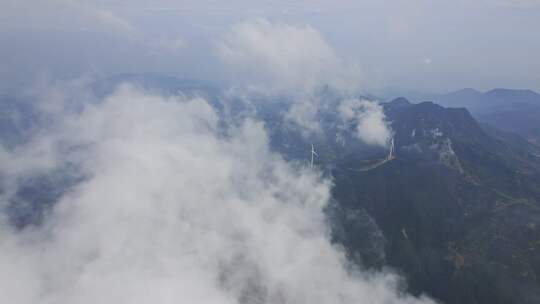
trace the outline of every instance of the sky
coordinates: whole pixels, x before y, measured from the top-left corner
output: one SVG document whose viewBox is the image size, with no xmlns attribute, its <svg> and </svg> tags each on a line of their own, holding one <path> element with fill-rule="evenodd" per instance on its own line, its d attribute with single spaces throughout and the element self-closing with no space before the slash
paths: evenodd
<svg viewBox="0 0 540 304">
<path fill-rule="evenodd" d="M 98 1 L 49 0 L 26 2 L 10 0 L 0 0 L 0 72 L 1 90 L 47 75 L 51 77 L 74 77 L 87 74 L 106 75 L 121 73 L 152 73 L 210 80 L 219 83 L 230 83 L 235 81 L 220 58 L 219 44 L 236 25 L 258 19 L 312 29 L 330 46 L 336 57 L 355 69 L 350 78 L 369 91 L 407 90 L 428 92 L 445 91 L 468 87 L 484 90 L 496 87 L 525 88 L 540 90 L 540 40 L 536 32 L 540 25 L 540 0 L 473 0 L 441 1 L 414 0 L 378 1 L 373 0 L 343 1 L 250 1 L 244 0 L 222 1 L 141 1 L 102 0 Z"/>
</svg>

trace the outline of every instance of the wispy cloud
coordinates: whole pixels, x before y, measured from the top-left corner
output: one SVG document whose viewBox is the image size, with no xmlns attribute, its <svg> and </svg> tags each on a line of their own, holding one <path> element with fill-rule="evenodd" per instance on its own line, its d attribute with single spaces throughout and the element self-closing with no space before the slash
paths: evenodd
<svg viewBox="0 0 540 304">
<path fill-rule="evenodd" d="M 343 103 L 340 107 L 339 115 L 344 115 L 344 120 L 348 122 L 354 119 L 358 125 L 358 138 L 369 144 L 384 145 L 388 142 L 391 132 L 382 110 L 376 103 L 365 100 L 357 104 L 353 104 L 354 97 L 362 92 L 363 79 L 359 69 L 355 64 L 345 62 L 319 32 L 310 26 L 273 22 L 263 19 L 256 19 L 234 25 L 218 44 L 218 51 L 227 68 L 235 73 L 233 78 L 236 82 L 271 95 L 289 95 L 292 102 L 285 118 L 294 126 L 299 128 L 305 136 L 321 133 L 320 112 L 328 101 L 327 97 L 319 96 L 318 91 L 326 87 L 336 92 Z M 347 116 L 351 112 L 355 113 Z"/>
<path fill-rule="evenodd" d="M 233 25 L 230 31 L 223 37 L 218 46 L 221 59 L 236 73 L 235 78 L 254 85 L 265 85 L 272 90 L 301 91 L 311 91 L 315 88 L 322 85 L 331 85 L 335 87 L 344 87 L 355 80 L 349 79 L 353 72 L 346 67 L 334 50 L 325 40 L 318 31 L 308 25 L 294 25 L 277 22 L 271 22 L 265 19 L 256 19 Z"/>
<path fill-rule="evenodd" d="M 389 124 L 386 119 L 382 106 L 374 102 L 366 100 L 350 99 L 342 101 L 338 108 L 338 109 L 345 125 L 351 125 L 355 132 L 356 137 L 369 144 L 383 146 L 387 146 L 393 135 Z"/>
</svg>

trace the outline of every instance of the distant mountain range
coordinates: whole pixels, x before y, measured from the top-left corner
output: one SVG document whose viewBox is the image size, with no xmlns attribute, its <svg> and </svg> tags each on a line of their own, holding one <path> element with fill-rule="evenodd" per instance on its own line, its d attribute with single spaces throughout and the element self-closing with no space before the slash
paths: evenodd
<svg viewBox="0 0 540 304">
<path fill-rule="evenodd" d="M 479 122 L 485 123 L 502 130 L 516 133 L 535 143 L 540 144 L 540 94 L 530 90 L 495 89 L 485 92 L 481 92 L 469 88 L 445 94 L 428 95 L 420 99 L 432 101 L 447 107 L 464 107 L 468 109 Z"/>
</svg>

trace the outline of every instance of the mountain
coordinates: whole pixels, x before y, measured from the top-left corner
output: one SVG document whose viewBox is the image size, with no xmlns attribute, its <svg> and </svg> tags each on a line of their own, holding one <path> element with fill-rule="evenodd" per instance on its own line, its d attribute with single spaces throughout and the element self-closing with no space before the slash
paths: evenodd
<svg viewBox="0 0 540 304">
<path fill-rule="evenodd" d="M 530 90 L 494 89 L 483 93 L 472 89 L 464 89 L 459 91 L 443 94 L 426 96 L 422 99 L 433 101 L 441 105 L 451 107 L 465 107 L 481 122 L 485 123 L 498 128 L 502 130 L 516 133 L 535 143 L 540 143 L 540 122 L 537 117 L 540 117 L 540 94 Z"/>
<path fill-rule="evenodd" d="M 334 197 L 338 205 L 335 217 L 342 226 L 335 239 L 343 243 L 350 256 L 369 262 L 366 267 L 389 265 L 399 270 L 407 277 L 410 291 L 414 293 L 425 292 L 445 303 L 538 303 L 540 299 L 540 156 L 537 148 L 524 141 L 517 144 L 504 138 L 490 136 L 465 109 L 446 108 L 430 102 L 411 104 L 402 98 L 386 104 L 386 112 L 395 132 L 395 158 L 369 171 L 352 170 L 364 161 L 361 157 L 339 160 L 332 172 L 335 184 Z M 378 235 L 379 248 L 385 249 L 375 257 L 371 252 L 365 253 L 365 244 L 357 242 Z M 370 226 L 358 223 L 361 219 L 350 218 L 351 214 L 366 214 L 374 224 Z"/>
<path fill-rule="evenodd" d="M 422 97 L 425 100 L 432 100 L 444 106 L 457 107 L 474 108 L 482 97 L 483 93 L 472 88 L 466 88 L 456 91 L 445 94 L 435 95 L 430 95 Z"/>
<path fill-rule="evenodd" d="M 334 181 L 333 200 L 327 211 L 332 227 L 334 241 L 341 244 L 351 259 L 363 267 L 381 269 L 390 267 L 407 277 L 408 291 L 417 294 L 425 293 L 445 303 L 467 304 L 482 303 L 540 303 L 540 149 L 518 135 L 480 124 L 466 108 L 447 108 L 432 102 L 413 104 L 403 97 L 384 104 L 384 110 L 394 132 L 394 152 L 389 154 L 388 148 L 374 148 L 361 143 L 348 132 L 336 127 L 338 119 L 335 109 L 330 105 L 319 117 L 323 132 L 309 139 L 288 128 L 280 118 L 279 112 L 268 111 L 261 117 L 267 121 L 273 147 L 290 160 L 307 161 L 311 143 L 315 144 L 318 153 L 317 166 Z M 475 90 L 463 90 L 460 95 L 476 96 Z M 337 137 L 346 139 L 343 145 Z"/>
</svg>

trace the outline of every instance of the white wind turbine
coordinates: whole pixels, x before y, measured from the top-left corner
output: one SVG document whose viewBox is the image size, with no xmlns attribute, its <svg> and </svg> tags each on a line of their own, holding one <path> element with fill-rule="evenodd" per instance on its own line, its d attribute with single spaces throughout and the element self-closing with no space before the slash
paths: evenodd
<svg viewBox="0 0 540 304">
<path fill-rule="evenodd" d="M 318 154 L 315 151 L 313 144 L 311 144 L 311 157 L 310 168 L 313 168 L 314 160 L 314 156 L 317 156 L 318 158 Z"/>
<path fill-rule="evenodd" d="M 395 158 L 395 147 L 394 138 L 393 136 L 390 142 L 390 148 L 389 155 L 387 157 L 387 161 L 389 161 Z"/>
</svg>

